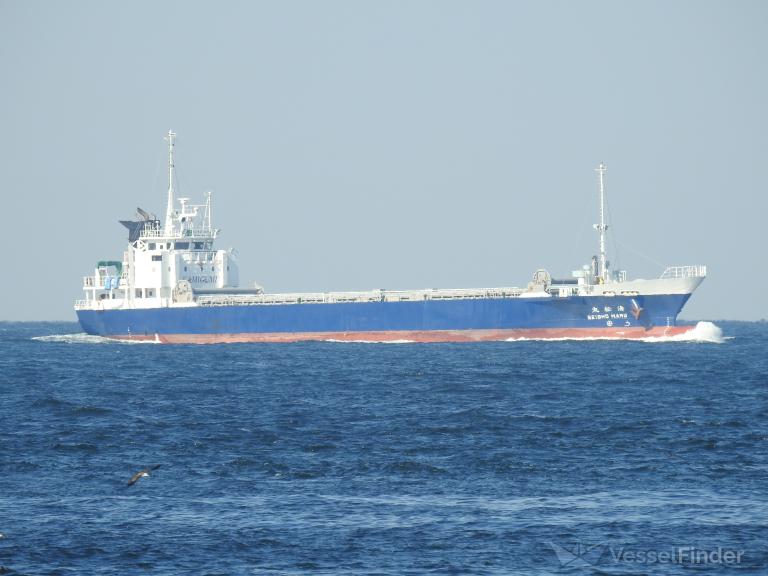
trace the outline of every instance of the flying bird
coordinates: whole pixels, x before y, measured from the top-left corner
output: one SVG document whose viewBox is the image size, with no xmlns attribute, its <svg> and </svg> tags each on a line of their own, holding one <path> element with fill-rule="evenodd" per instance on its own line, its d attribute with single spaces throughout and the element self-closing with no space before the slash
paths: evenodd
<svg viewBox="0 0 768 576">
<path fill-rule="evenodd" d="M 128 482 L 128 486 L 132 486 L 134 484 L 143 477 L 149 477 L 149 472 L 160 468 L 160 463 L 152 466 L 145 468 L 141 470 L 132 476 Z"/>
</svg>

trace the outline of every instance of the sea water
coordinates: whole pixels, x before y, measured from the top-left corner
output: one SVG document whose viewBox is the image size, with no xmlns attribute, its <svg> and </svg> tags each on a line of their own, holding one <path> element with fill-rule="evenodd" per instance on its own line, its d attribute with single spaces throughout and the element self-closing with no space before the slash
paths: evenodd
<svg viewBox="0 0 768 576">
<path fill-rule="evenodd" d="M 0 572 L 20 574 L 499 574 L 606 573 L 611 574 L 768 573 L 768 323 L 699 324 L 692 337 L 633 341 L 528 341 L 464 344 L 386 344 L 323 342 L 287 344 L 169 345 L 120 343 L 80 334 L 77 324 L 0 323 Z M 161 464 L 129 488 L 128 481 L 139 469 Z"/>
</svg>

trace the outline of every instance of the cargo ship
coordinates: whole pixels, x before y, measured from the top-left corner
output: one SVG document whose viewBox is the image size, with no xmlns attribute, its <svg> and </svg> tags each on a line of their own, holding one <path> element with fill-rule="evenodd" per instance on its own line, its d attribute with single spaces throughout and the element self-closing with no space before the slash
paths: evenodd
<svg viewBox="0 0 768 576">
<path fill-rule="evenodd" d="M 98 261 L 93 274 L 83 278 L 84 299 L 75 302 L 75 311 L 85 333 L 116 339 L 149 340 L 165 343 L 287 342 L 314 340 L 379 342 L 463 342 L 523 339 L 596 338 L 632 339 L 683 334 L 694 327 L 678 325 L 677 316 L 706 275 L 705 265 L 670 266 L 654 279 L 628 279 L 625 270 L 613 270 L 606 255 L 605 164 L 597 166 L 599 189 L 599 223 L 594 225 L 599 237 L 599 252 L 586 264 L 563 279 L 553 278 L 544 268 L 536 271 L 526 286 L 466 289 L 376 290 L 357 292 L 267 293 L 260 286 L 240 287 L 236 251 L 214 246 L 220 231 L 212 226 L 212 197 L 207 192 L 203 204 L 192 205 L 188 198 L 174 198 L 174 150 L 176 133 L 168 131 L 168 184 L 165 220 L 139 208 L 136 219 L 121 221 L 128 231 L 128 243 L 122 259 Z"/>
</svg>

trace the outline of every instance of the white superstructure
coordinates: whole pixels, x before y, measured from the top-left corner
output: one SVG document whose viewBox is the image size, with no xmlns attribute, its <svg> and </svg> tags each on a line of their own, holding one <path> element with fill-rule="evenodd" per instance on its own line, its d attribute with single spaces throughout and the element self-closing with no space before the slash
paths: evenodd
<svg viewBox="0 0 768 576">
<path fill-rule="evenodd" d="M 237 292 L 239 282 L 237 261 L 233 250 L 218 250 L 213 247 L 220 231 L 211 226 L 212 197 L 210 192 L 206 193 L 204 205 L 189 204 L 189 198 L 179 198 L 174 202 L 174 163 L 173 159 L 175 132 L 169 131 L 167 135 L 168 147 L 168 173 L 169 179 L 167 209 L 163 226 L 155 216 L 138 208 L 138 220 L 121 222 L 129 229 L 129 242 L 122 261 L 104 261 L 97 263 L 94 275 L 84 277 L 85 300 L 78 301 L 76 309 L 152 308 L 171 306 L 194 306 L 193 293 Z"/>
</svg>

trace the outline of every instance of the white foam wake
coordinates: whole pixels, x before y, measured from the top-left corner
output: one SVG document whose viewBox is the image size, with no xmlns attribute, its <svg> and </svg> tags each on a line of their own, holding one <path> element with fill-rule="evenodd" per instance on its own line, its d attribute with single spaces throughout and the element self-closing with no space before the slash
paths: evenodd
<svg viewBox="0 0 768 576">
<path fill-rule="evenodd" d="M 724 336 L 721 328 L 710 322 L 703 321 L 698 323 L 688 331 L 680 334 L 668 336 L 656 336 L 650 337 L 629 339 L 618 336 L 614 337 L 609 336 L 595 337 L 571 337 L 549 338 L 529 338 L 523 337 L 506 339 L 507 342 L 542 341 L 619 341 L 628 340 L 652 343 L 680 342 L 715 343 L 720 344 L 732 338 Z"/>
<path fill-rule="evenodd" d="M 697 322 L 695 327 L 683 333 L 671 336 L 663 336 L 643 338 L 642 341 L 655 343 L 666 342 L 686 342 L 715 343 L 720 344 L 725 342 L 728 338 L 724 337 L 722 329 L 713 323 L 705 321 Z"/>
<path fill-rule="evenodd" d="M 77 333 L 73 334 L 58 334 L 32 337 L 31 339 L 35 341 L 74 344 L 154 344 L 159 342 L 155 340 L 132 340 L 112 339 L 94 335 L 90 335 L 85 333 Z"/>
</svg>

